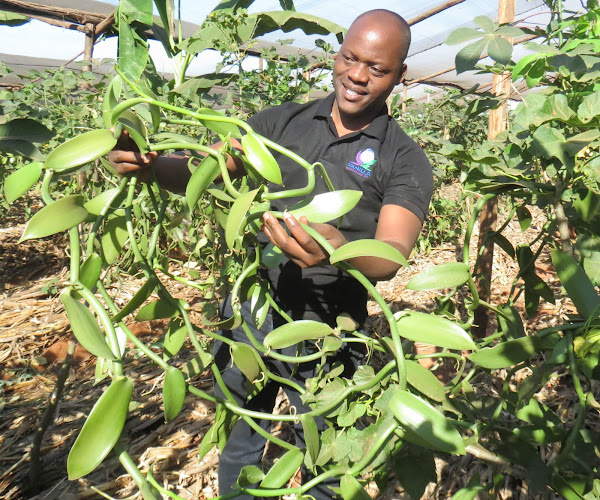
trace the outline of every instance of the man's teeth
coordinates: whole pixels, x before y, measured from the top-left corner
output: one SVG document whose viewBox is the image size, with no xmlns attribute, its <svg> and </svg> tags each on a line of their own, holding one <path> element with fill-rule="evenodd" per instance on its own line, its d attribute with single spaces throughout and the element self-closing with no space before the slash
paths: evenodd
<svg viewBox="0 0 600 500">
<path fill-rule="evenodd" d="M 350 89 L 346 89 L 347 93 L 353 96 L 355 96 L 359 95 L 358 93 Z"/>
</svg>

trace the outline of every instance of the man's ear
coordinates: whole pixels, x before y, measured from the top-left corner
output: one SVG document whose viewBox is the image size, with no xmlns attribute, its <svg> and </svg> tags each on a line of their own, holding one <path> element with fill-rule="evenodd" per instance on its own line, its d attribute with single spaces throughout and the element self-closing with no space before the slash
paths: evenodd
<svg viewBox="0 0 600 500">
<path fill-rule="evenodd" d="M 401 69 L 398 80 L 398 84 L 404 83 L 407 72 L 407 66 L 404 62 Z"/>
</svg>

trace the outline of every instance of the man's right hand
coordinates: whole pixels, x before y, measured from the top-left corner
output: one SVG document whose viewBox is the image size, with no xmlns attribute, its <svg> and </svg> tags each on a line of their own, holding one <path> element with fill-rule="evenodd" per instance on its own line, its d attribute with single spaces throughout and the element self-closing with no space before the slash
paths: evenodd
<svg viewBox="0 0 600 500">
<path fill-rule="evenodd" d="M 154 151 L 144 154 L 140 153 L 139 149 L 126 130 L 123 130 L 115 147 L 108 155 L 108 159 L 111 165 L 118 174 L 122 176 L 131 172 L 138 172 L 142 180 L 149 177 L 150 172 L 149 168 L 158 157 L 159 153 Z"/>
</svg>

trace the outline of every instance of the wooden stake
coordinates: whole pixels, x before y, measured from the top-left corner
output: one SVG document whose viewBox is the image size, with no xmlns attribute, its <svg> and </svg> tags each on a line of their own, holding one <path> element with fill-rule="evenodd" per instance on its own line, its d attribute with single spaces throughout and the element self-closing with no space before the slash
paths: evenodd
<svg viewBox="0 0 600 500">
<path fill-rule="evenodd" d="M 480 298 L 489 303 L 491 292 L 494 242 L 485 238 L 496 229 L 498 202 L 496 197 L 488 201 L 481 213 L 478 246 L 479 265 L 477 271 L 479 278 L 477 282 L 477 287 Z M 488 136 L 491 140 L 507 128 L 507 106 L 510 93 L 511 75 L 509 71 L 501 74 L 494 74 L 492 81 L 492 94 L 504 97 L 505 101 L 497 108 L 490 111 L 488 130 Z M 486 308 L 480 307 L 475 311 L 473 332 L 474 338 L 482 338 L 486 336 L 489 322 L 489 314 Z M 499 0 L 498 21 L 501 24 L 513 22 L 515 17 L 515 8 L 516 0 Z"/>
</svg>

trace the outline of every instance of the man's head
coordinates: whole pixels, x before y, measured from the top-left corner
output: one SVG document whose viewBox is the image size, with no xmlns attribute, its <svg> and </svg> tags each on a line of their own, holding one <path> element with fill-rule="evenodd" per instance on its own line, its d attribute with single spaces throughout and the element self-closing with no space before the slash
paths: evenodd
<svg viewBox="0 0 600 500">
<path fill-rule="evenodd" d="M 362 13 L 350 26 L 335 61 L 333 77 L 333 81 L 336 98 L 333 111 L 334 118 L 339 118 L 347 128 L 358 129 L 366 127 L 381 110 L 387 98 L 395 86 L 403 81 L 406 71 L 405 61 L 410 43 L 410 28 L 404 19 L 396 13 L 386 10 L 378 9 Z"/>
</svg>

